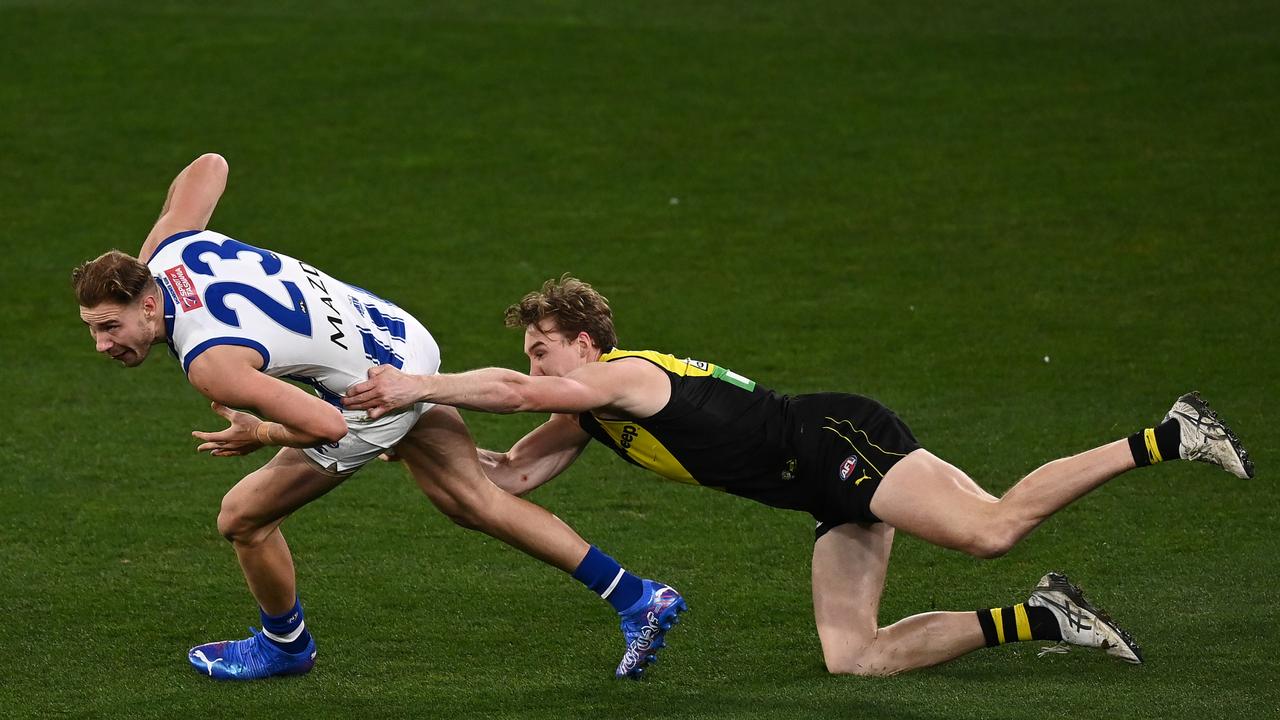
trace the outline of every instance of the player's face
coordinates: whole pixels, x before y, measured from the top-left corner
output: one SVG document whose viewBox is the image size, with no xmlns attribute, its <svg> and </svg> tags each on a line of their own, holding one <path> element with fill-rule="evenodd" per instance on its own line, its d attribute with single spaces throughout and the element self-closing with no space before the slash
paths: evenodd
<svg viewBox="0 0 1280 720">
<path fill-rule="evenodd" d="M 117 360 L 126 367 L 136 367 L 146 359 L 151 345 L 155 342 L 154 315 L 156 308 L 155 297 L 145 296 L 140 301 L 127 305 L 112 303 L 103 303 L 92 308 L 81 307 L 80 316 L 89 329 L 97 351 Z"/>
<path fill-rule="evenodd" d="M 576 337 L 568 337 L 555 328 L 554 323 L 544 319 L 542 323 L 529 325 L 526 329 L 524 347 L 530 362 L 530 375 L 561 377 L 591 361 L 594 346 L 586 333 L 581 333 Z"/>
</svg>

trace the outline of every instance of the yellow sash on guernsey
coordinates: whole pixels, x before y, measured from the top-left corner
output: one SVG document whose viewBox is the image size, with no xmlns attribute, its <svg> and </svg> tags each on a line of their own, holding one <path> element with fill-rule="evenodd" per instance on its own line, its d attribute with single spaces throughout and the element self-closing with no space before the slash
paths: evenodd
<svg viewBox="0 0 1280 720">
<path fill-rule="evenodd" d="M 699 484 L 688 471 L 660 441 L 635 421 L 606 419 L 593 412 L 593 416 L 601 427 L 626 454 L 631 459 L 641 466 L 669 480 L 689 484 Z M 689 359 L 679 359 L 674 356 L 653 351 L 628 351 L 615 349 L 602 355 L 598 360 L 603 362 L 632 357 L 642 358 L 677 376 L 684 377 L 714 377 L 750 391 L 755 388 L 755 383 L 731 371 L 706 362 Z"/>
<path fill-rule="evenodd" d="M 674 456 L 651 434 L 632 421 L 606 420 L 592 413 L 600 425 L 619 447 L 623 449 L 631 459 L 643 467 L 667 479 L 688 484 L 699 484 Z"/>
</svg>

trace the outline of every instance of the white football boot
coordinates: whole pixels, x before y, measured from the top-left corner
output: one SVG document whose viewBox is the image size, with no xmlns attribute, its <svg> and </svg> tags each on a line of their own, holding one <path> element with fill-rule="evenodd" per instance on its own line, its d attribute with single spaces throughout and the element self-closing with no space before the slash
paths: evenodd
<svg viewBox="0 0 1280 720">
<path fill-rule="evenodd" d="M 1207 404 L 1196 391 L 1180 396 L 1164 419 L 1176 418 L 1180 428 L 1179 454 L 1182 459 L 1198 461 L 1216 465 L 1241 478 L 1252 478 L 1254 474 L 1254 465 L 1237 437 Z"/>
<path fill-rule="evenodd" d="M 1065 575 L 1051 571 L 1042 578 L 1025 604 L 1030 607 L 1043 607 L 1050 610 L 1058 622 L 1063 642 L 1068 644 L 1102 649 L 1108 654 L 1134 664 L 1142 664 L 1142 651 L 1131 635 L 1116 625 L 1104 611 L 1090 604 L 1084 597 L 1080 588 L 1072 584 Z M 1065 652 L 1066 646 L 1061 646 L 1046 648 L 1046 652 Z"/>
</svg>

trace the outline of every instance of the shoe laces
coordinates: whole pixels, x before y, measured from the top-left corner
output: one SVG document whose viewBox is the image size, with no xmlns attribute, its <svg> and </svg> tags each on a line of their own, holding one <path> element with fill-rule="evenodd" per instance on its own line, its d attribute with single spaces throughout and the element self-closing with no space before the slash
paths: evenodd
<svg viewBox="0 0 1280 720">
<path fill-rule="evenodd" d="M 1060 641 L 1054 644 L 1041 647 L 1037 654 L 1037 658 L 1041 658 L 1051 654 L 1065 654 L 1069 653 L 1070 647 L 1067 643 Z"/>
<path fill-rule="evenodd" d="M 236 648 L 240 655 L 241 663 L 244 667 L 247 674 L 253 675 L 267 668 L 270 664 L 269 651 L 265 646 L 270 643 L 259 630 L 250 626 L 251 637 L 235 642 Z"/>
</svg>

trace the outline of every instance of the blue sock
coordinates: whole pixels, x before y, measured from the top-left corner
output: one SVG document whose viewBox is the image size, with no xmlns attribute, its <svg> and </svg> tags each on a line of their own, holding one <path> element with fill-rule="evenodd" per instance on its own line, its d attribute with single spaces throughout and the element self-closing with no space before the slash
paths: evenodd
<svg viewBox="0 0 1280 720">
<path fill-rule="evenodd" d="M 260 609 L 261 620 L 263 627 L 263 636 L 268 640 L 286 652 L 296 654 L 305 650 L 311 640 L 311 636 L 305 625 L 303 611 L 299 600 L 295 600 L 293 608 L 278 616 L 270 616 L 264 611 Z"/>
<path fill-rule="evenodd" d="M 592 545 L 588 552 L 572 575 L 576 579 L 608 601 L 617 612 L 621 613 L 635 605 L 643 593 L 643 583 L 642 579 L 624 570 L 618 562 Z"/>
</svg>

